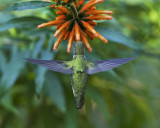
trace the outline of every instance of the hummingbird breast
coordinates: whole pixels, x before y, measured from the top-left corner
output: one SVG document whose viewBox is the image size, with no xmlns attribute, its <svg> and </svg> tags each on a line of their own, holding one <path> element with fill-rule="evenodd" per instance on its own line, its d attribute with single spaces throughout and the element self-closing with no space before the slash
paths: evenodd
<svg viewBox="0 0 160 128">
<path fill-rule="evenodd" d="M 73 92 L 75 99 L 76 107 L 77 109 L 81 109 L 83 107 L 84 103 L 84 99 L 86 87 L 88 80 L 88 74 L 85 72 L 76 72 L 78 73 L 73 73 L 71 76 L 71 80 Z"/>
</svg>

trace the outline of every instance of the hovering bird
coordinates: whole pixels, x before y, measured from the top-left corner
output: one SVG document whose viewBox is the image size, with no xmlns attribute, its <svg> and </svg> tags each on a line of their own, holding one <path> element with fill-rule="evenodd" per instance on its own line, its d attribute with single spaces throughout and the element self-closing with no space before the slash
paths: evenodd
<svg viewBox="0 0 160 128">
<path fill-rule="evenodd" d="M 84 43 L 80 41 L 76 42 L 74 42 L 73 46 L 74 46 L 73 50 L 74 54 L 73 55 L 73 59 L 70 61 L 65 61 L 47 60 L 28 59 L 26 59 L 26 60 L 34 64 L 35 64 L 46 67 L 47 68 L 50 70 L 70 75 L 73 92 L 75 99 L 76 107 L 77 109 L 81 109 L 83 107 L 84 103 L 84 99 L 86 87 L 88 80 L 89 75 L 90 75 L 102 72 L 107 71 L 126 63 L 134 59 L 134 58 L 113 59 L 107 60 L 88 61 L 85 56 L 85 50 Z"/>
</svg>

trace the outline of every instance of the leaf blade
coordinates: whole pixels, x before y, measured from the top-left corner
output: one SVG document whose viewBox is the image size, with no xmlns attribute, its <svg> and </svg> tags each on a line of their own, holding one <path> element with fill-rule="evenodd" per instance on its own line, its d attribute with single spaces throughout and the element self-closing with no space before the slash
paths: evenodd
<svg viewBox="0 0 160 128">
<path fill-rule="evenodd" d="M 36 88 L 36 92 L 38 95 L 41 94 L 43 86 L 44 86 L 45 79 L 47 79 L 45 76 L 48 70 L 46 68 L 38 66 L 37 71 L 36 80 L 35 78 Z M 42 55 L 41 59 L 44 59 L 49 60 L 53 59 L 54 55 L 47 50 L 45 50 Z"/>
<path fill-rule="evenodd" d="M 18 11 L 20 11 L 28 9 L 34 9 L 43 7 L 51 5 L 51 3 L 50 2 L 40 1 L 26 1 L 28 2 L 24 2 L 14 3 L 14 4 L 9 6 L 3 10 L 1 11 L 3 12 Z"/>
<path fill-rule="evenodd" d="M 14 18 L 8 21 L 0 26 L 0 32 L 7 30 L 14 27 L 15 28 L 25 28 L 35 26 L 35 27 L 39 24 L 44 23 L 42 22 L 46 22 L 46 20 L 36 17 L 32 16 L 25 16 L 27 17 Z"/>
<path fill-rule="evenodd" d="M 45 91 L 43 92 L 50 97 L 55 105 L 63 112 L 67 111 L 66 110 L 66 103 L 65 96 L 62 85 L 59 79 L 54 73 L 49 72 L 46 74 L 46 78 L 47 78 L 45 82 L 45 87 L 44 85 L 45 89 L 44 87 Z"/>
<path fill-rule="evenodd" d="M 7 91 L 14 85 L 20 74 L 22 69 L 25 67 L 26 62 L 24 61 L 22 61 L 23 56 L 26 56 L 27 58 L 28 54 L 27 51 L 22 51 L 18 50 L 18 47 L 14 45 L 13 49 L 12 47 L 11 55 L 11 59 L 7 64 L 6 62 L 5 68 L 0 81 L 0 94 L 4 94 Z"/>
<path fill-rule="evenodd" d="M 99 32 L 100 30 L 100 35 L 101 33 L 105 33 L 106 34 L 102 34 L 106 39 L 107 37 L 107 39 L 120 44 L 124 45 L 133 49 L 140 50 L 143 48 L 132 39 L 124 35 L 119 32 L 118 32 L 113 29 L 109 28 L 105 29 L 107 28 L 98 27 L 96 28 Z"/>
</svg>

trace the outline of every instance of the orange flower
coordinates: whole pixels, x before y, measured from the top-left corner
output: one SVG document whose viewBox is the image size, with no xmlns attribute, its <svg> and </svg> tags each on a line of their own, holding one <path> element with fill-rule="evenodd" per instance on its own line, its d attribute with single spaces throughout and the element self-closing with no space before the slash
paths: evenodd
<svg viewBox="0 0 160 128">
<path fill-rule="evenodd" d="M 54 35 L 54 37 L 55 37 L 59 36 L 57 40 L 54 45 L 53 50 L 56 50 L 61 42 L 68 39 L 67 53 L 68 52 L 72 51 L 71 50 L 72 45 L 74 41 L 83 41 L 89 52 L 92 52 L 92 49 L 87 38 L 88 37 L 92 40 L 96 39 L 95 38 L 95 37 L 101 40 L 105 43 L 108 43 L 108 40 L 104 38 L 101 34 L 97 32 L 94 28 L 97 24 L 95 21 L 96 20 L 111 20 L 112 18 L 111 14 L 113 14 L 113 12 L 111 11 L 105 10 L 107 11 L 96 10 L 96 9 L 95 5 L 103 2 L 105 0 L 91 0 L 87 3 L 84 6 L 84 0 L 61 0 L 61 1 L 66 3 L 69 2 L 73 3 L 70 9 L 66 6 L 51 6 L 54 7 L 56 10 L 57 8 L 57 15 L 59 15 L 56 19 L 56 20 L 48 22 L 49 23 L 44 23 L 38 26 L 38 28 L 41 28 L 49 26 L 57 26 L 56 28 L 57 30 Z M 54 2 L 58 2 L 58 0 L 54 0 Z M 78 9 L 81 8 L 80 10 Z"/>
<path fill-rule="evenodd" d="M 76 21 L 75 26 L 75 37 L 76 41 L 80 41 L 80 29 L 78 23 Z"/>
<path fill-rule="evenodd" d="M 73 28 L 69 36 L 67 49 L 67 52 L 70 52 L 71 51 L 71 47 L 74 40 L 74 33 L 75 29 Z"/>
</svg>

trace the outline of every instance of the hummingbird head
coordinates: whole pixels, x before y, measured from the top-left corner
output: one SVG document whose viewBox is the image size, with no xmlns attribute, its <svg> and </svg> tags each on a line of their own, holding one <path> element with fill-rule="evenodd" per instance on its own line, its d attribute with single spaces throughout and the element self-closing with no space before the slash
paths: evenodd
<svg viewBox="0 0 160 128">
<path fill-rule="evenodd" d="M 84 50 L 85 52 L 84 48 L 85 50 L 84 43 L 81 41 L 76 41 L 73 45 L 74 56 L 75 55 L 84 55 Z"/>
</svg>

